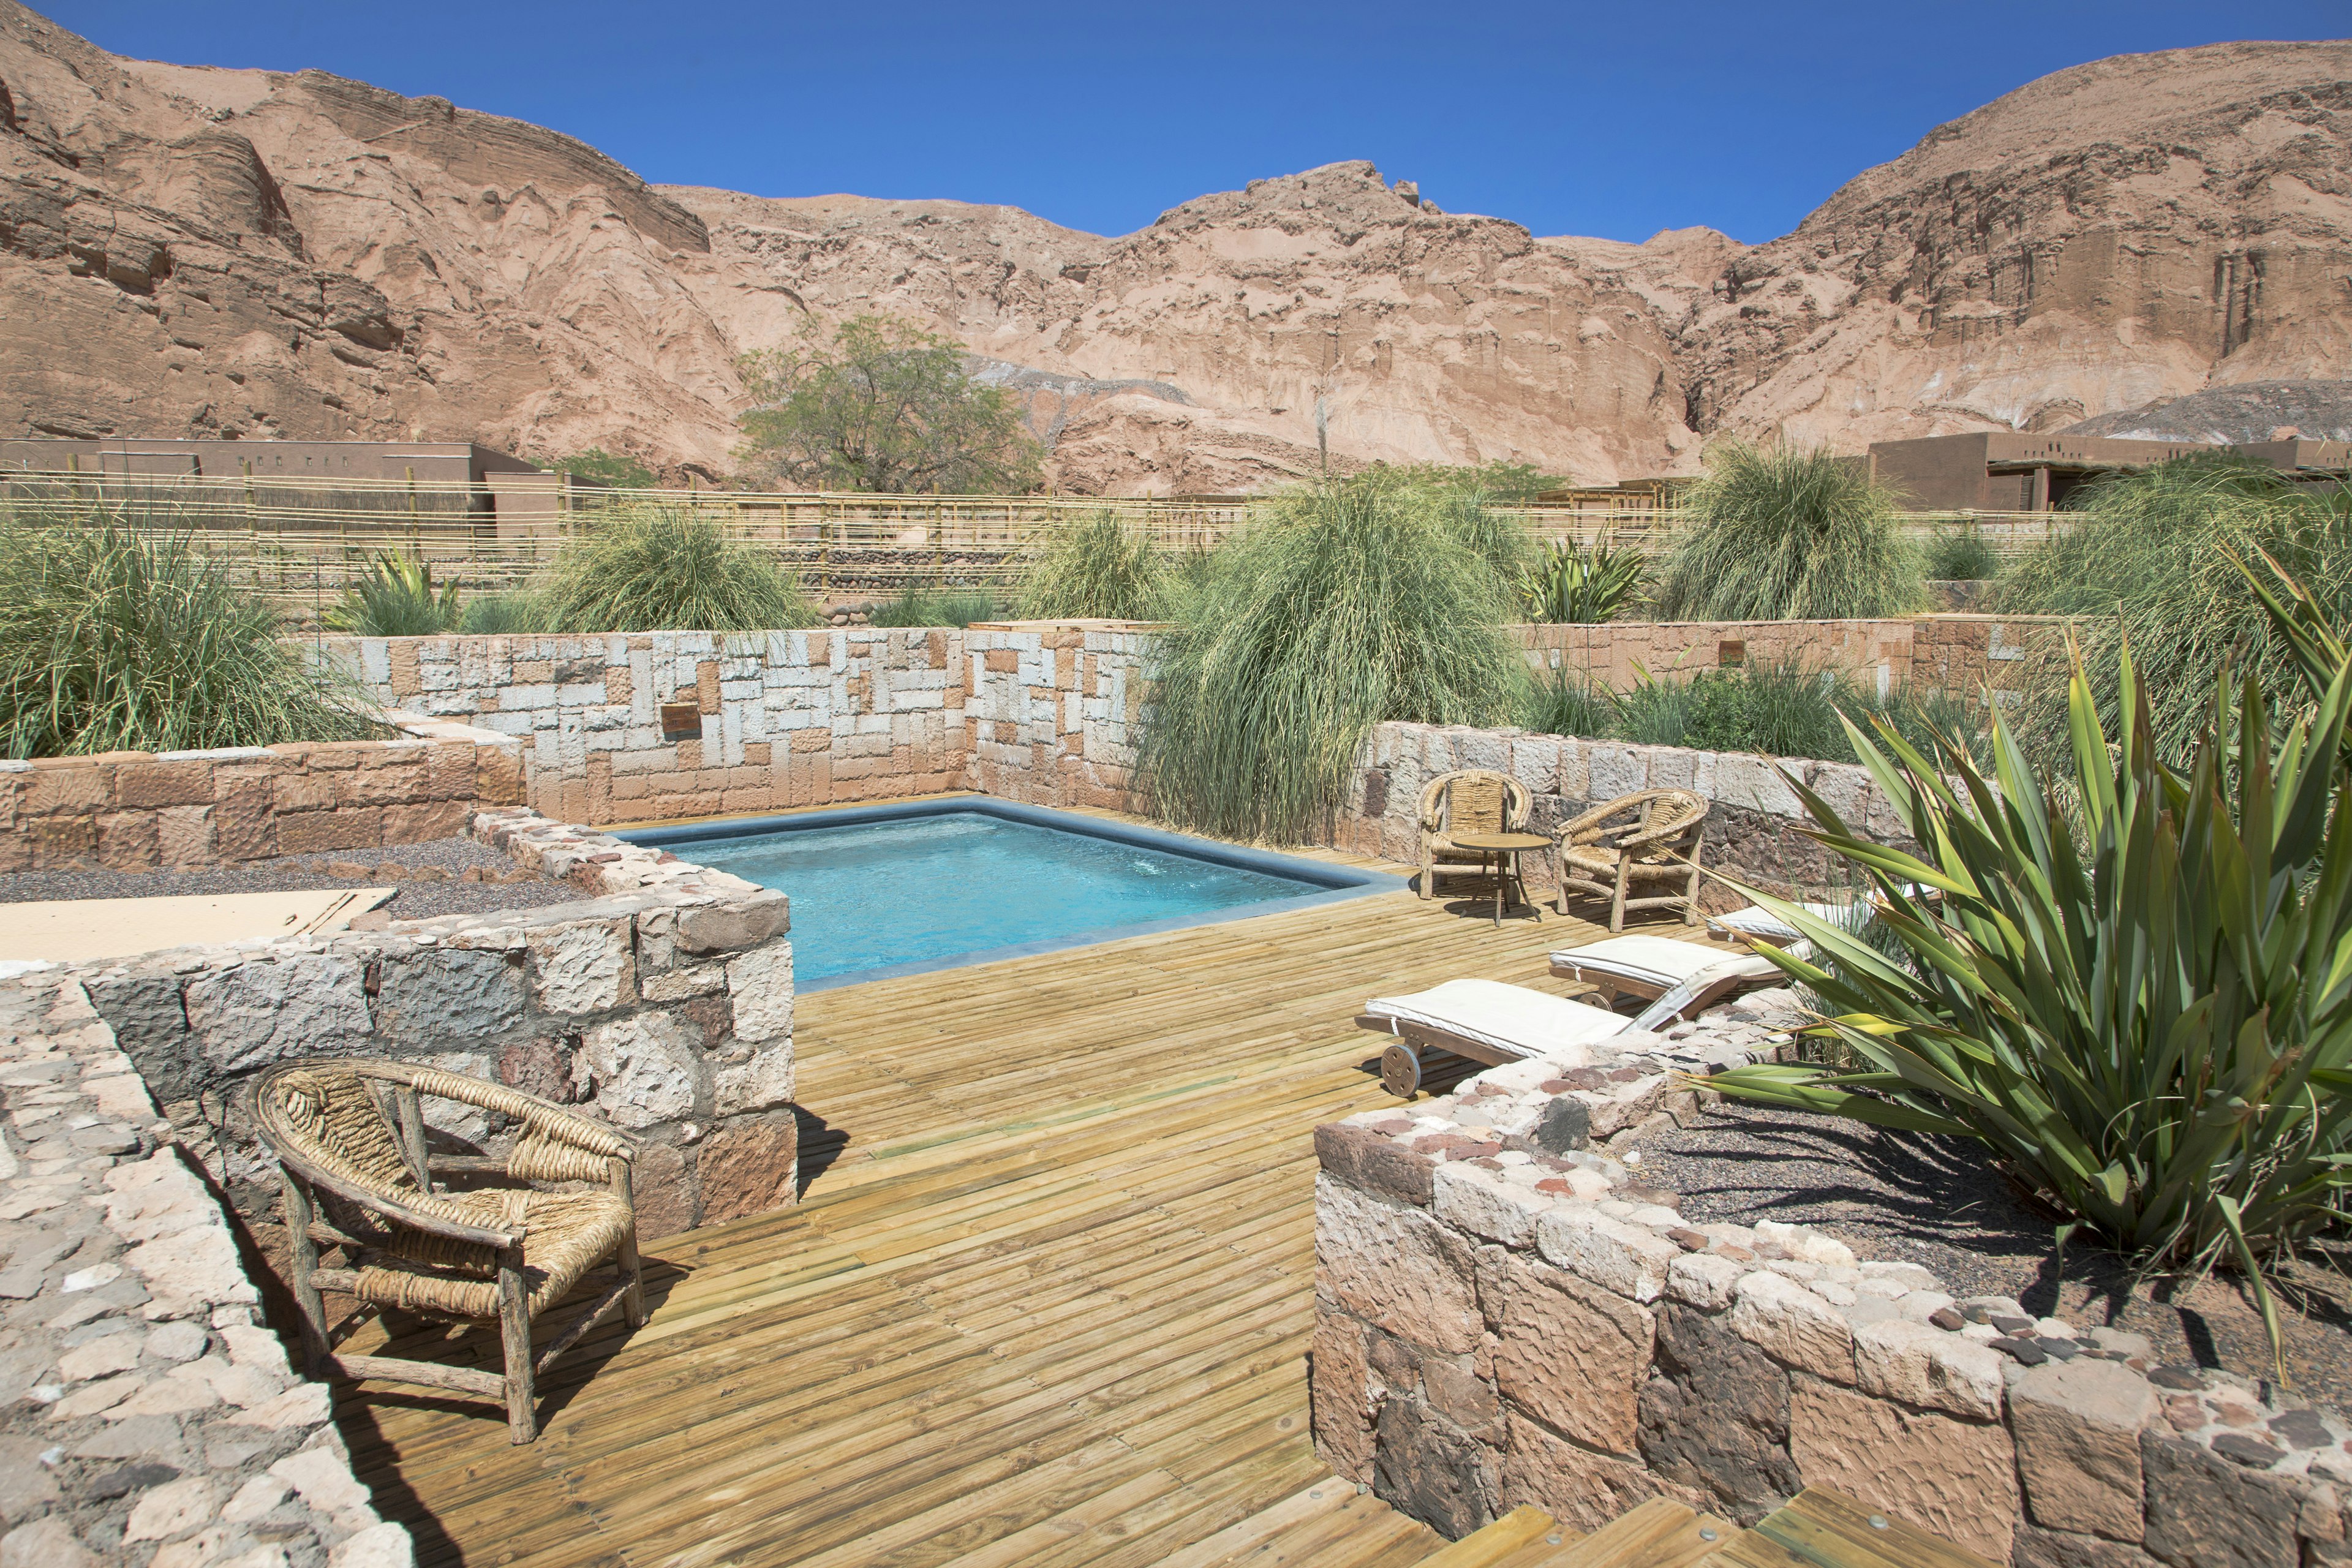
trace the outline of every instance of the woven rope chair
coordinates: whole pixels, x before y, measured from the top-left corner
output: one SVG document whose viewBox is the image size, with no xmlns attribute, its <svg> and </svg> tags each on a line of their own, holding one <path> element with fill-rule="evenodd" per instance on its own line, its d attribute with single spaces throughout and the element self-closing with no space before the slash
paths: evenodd
<svg viewBox="0 0 2352 1568">
<path fill-rule="evenodd" d="M 625 1135 L 507 1087 L 413 1064 L 361 1058 L 281 1063 L 257 1076 L 252 1095 L 259 1135 L 280 1166 L 295 1296 L 311 1374 L 385 1379 L 504 1400 L 513 1443 L 530 1443 L 537 1434 L 534 1380 L 618 1306 L 633 1329 L 646 1321 L 630 1173 L 636 1144 Z M 496 1320 L 501 1327 L 504 1375 L 423 1361 L 336 1352 L 335 1345 L 367 1317 L 392 1310 L 453 1321 Z M 435 1096 L 505 1115 L 521 1124 L 509 1158 L 428 1157 L 419 1097 Z M 535 1360 L 531 1351 L 530 1323 L 608 1258 L 616 1278 Z M 434 1177 L 462 1173 L 476 1178 L 532 1183 L 601 1184 L 601 1188 L 547 1191 L 524 1185 L 445 1191 Z M 363 1309 L 334 1332 L 326 1322 L 321 1289 L 350 1292 Z M 321 1247 L 346 1254 L 343 1267 L 320 1267 Z"/>
<path fill-rule="evenodd" d="M 1562 825 L 1558 830 L 1559 909 L 1565 915 L 1571 890 L 1611 900 L 1610 931 L 1622 932 L 1628 911 L 1676 909 L 1689 926 L 1699 921 L 1696 900 L 1701 879 L 1699 864 L 1708 802 L 1690 791 L 1666 788 L 1627 795 L 1598 806 Z M 1641 893 L 1639 889 L 1663 886 L 1666 892 Z"/>
<path fill-rule="evenodd" d="M 1453 842 L 1454 834 L 1485 834 L 1524 831 L 1532 805 L 1528 787 L 1511 776 L 1489 770 L 1463 770 L 1441 774 L 1423 789 L 1418 806 L 1421 859 L 1418 885 L 1422 900 L 1433 898 L 1439 877 L 1479 879 L 1493 875 L 1486 858 L 1476 851 L 1461 849 Z"/>
</svg>

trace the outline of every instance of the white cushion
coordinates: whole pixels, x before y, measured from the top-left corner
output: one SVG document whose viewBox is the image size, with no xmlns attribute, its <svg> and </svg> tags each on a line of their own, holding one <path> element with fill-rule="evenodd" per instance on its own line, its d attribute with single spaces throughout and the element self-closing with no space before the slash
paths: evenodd
<svg viewBox="0 0 2352 1568">
<path fill-rule="evenodd" d="M 1465 1037 L 1512 1058 L 1542 1058 L 1570 1068 L 1589 1063 L 1591 1045 L 1633 1027 L 1628 1020 L 1610 1011 L 1513 984 L 1475 979 L 1449 981 L 1429 990 L 1399 997 L 1372 999 L 1365 1007 L 1369 1015 L 1423 1025 Z"/>
<path fill-rule="evenodd" d="M 1727 955 L 1722 947 L 1649 935 L 1634 934 L 1612 937 L 1582 947 L 1553 952 L 1550 956 L 1553 965 L 1631 979 L 1664 987 L 1677 984 L 1692 975 L 1726 961 Z"/>
</svg>

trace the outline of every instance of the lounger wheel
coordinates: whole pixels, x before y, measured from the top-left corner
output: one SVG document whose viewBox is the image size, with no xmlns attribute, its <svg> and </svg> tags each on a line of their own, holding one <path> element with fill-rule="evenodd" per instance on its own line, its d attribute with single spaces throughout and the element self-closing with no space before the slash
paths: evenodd
<svg viewBox="0 0 2352 1568">
<path fill-rule="evenodd" d="M 1421 1070 L 1417 1054 L 1409 1047 L 1401 1043 L 1389 1045 L 1382 1052 L 1381 1059 L 1381 1073 L 1383 1088 L 1399 1098 L 1409 1098 L 1416 1092 L 1421 1084 Z"/>
</svg>

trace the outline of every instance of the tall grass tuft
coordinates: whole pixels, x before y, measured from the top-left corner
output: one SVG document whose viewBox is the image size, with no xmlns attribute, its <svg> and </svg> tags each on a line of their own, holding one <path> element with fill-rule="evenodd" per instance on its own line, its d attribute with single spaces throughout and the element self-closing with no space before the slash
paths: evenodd
<svg viewBox="0 0 2352 1568">
<path fill-rule="evenodd" d="M 993 595 L 982 589 L 929 589 L 910 585 L 891 600 L 876 605 L 868 612 L 868 624 L 877 627 L 969 627 L 973 622 L 995 619 L 999 614 Z"/>
<path fill-rule="evenodd" d="M 1057 526 L 1028 563 L 1019 595 L 1018 614 L 1024 618 L 1150 620 L 1164 609 L 1169 565 L 1147 534 L 1110 509 L 1104 509 Z"/>
<path fill-rule="evenodd" d="M 1517 721 L 1521 728 L 1541 734 L 1599 737 L 1613 733 L 1615 721 L 1613 694 L 1591 682 L 1589 671 L 1564 667 L 1533 674 L 1525 690 Z"/>
<path fill-rule="evenodd" d="M 0 743 L 14 759 L 130 750 L 148 752 L 375 738 L 384 734 L 355 680 L 284 647 L 271 606 L 233 582 L 220 563 L 196 550 L 185 532 L 158 531 L 148 514 L 109 510 L 78 522 L 42 526 L 0 522 Z"/>
<path fill-rule="evenodd" d="M 2286 653 L 2269 635 L 2262 608 L 2232 561 L 2265 552 L 2296 577 L 2328 613 L 2343 618 L 2352 612 L 2352 493 L 2340 486 L 2304 486 L 2244 458 L 2200 454 L 2104 480 L 2069 498 L 2080 519 L 2019 564 L 2000 598 L 2002 609 L 2079 616 L 2086 674 L 2104 724 L 2118 727 L 2116 659 L 2126 637 L 2152 710 L 2157 743 L 2168 759 L 2188 755 L 2224 659 L 2243 644 L 2242 666 L 2276 702 L 2295 691 Z M 2054 660 L 2042 665 L 2016 725 L 2030 753 L 2045 760 L 2065 749 L 2067 669 Z"/>
<path fill-rule="evenodd" d="M 1999 575 L 2000 562 L 1992 548 L 1974 525 L 1960 525 L 1938 529 L 1927 547 L 1924 568 L 1927 578 L 1940 581 L 1988 581 Z"/>
<path fill-rule="evenodd" d="M 601 514 L 593 531 L 566 542 L 541 592 L 553 628 L 572 633 L 771 630 L 811 626 L 816 618 L 794 575 L 748 544 L 730 537 L 716 523 L 678 508 L 619 509 Z"/>
<path fill-rule="evenodd" d="M 1522 656 L 1502 629 L 1507 600 L 1495 569 L 1461 536 L 1459 516 L 1433 504 L 1425 489 L 1355 479 L 1321 481 L 1287 494 L 1213 554 L 1162 641 L 1155 703 L 1142 740 L 1142 772 L 1155 810 L 1165 821 L 1229 837 L 1297 843 L 1327 829 L 1344 799 L 1357 747 L 1372 724 L 1387 720 L 1492 724 L 1508 713 L 1527 684 Z"/>
<path fill-rule="evenodd" d="M 458 618 L 458 631 L 467 635 L 529 635 L 552 632 L 557 629 L 549 605 L 539 595 L 527 591 L 473 595 L 465 601 Z"/>
<path fill-rule="evenodd" d="M 1897 533 L 1899 516 L 1894 497 L 1855 466 L 1823 448 L 1764 447 L 1726 441 L 1708 451 L 1706 474 L 1686 495 L 1690 521 L 1676 532 L 1655 594 L 1656 614 L 1669 621 L 1870 618 L 1907 613 L 1924 600 L 1919 554 Z"/>
<path fill-rule="evenodd" d="M 329 629 L 354 636 L 386 637 L 434 636 L 450 629 L 460 622 L 457 587 L 453 582 L 436 591 L 429 564 L 415 555 L 387 550 L 376 552 L 360 577 L 321 619 Z"/>
</svg>

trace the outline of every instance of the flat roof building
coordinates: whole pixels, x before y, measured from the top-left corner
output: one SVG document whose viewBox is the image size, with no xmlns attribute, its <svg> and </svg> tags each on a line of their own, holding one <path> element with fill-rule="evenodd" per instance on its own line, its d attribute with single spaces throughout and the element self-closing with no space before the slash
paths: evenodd
<svg viewBox="0 0 2352 1568">
<path fill-rule="evenodd" d="M 0 439 L 0 468 L 38 472 L 78 472 L 126 477 L 249 478 L 293 480 L 414 480 L 439 484 L 481 484 L 492 474 L 535 474 L 542 471 L 535 465 L 508 454 L 469 443 L 34 437 Z"/>
</svg>

